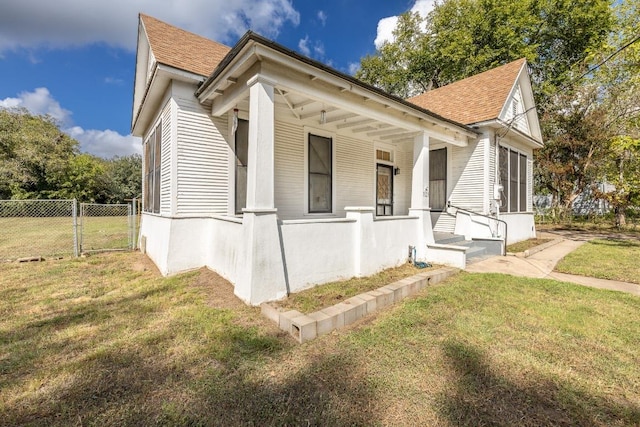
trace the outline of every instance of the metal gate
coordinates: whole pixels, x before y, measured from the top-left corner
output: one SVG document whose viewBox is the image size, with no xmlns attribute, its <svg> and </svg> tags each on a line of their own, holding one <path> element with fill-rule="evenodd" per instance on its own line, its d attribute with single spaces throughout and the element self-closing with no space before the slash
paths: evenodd
<svg viewBox="0 0 640 427">
<path fill-rule="evenodd" d="M 137 214 L 136 216 L 135 201 L 131 204 L 108 204 L 80 203 L 79 227 L 80 231 L 78 244 L 80 253 L 117 250 L 130 250 L 135 248 L 136 242 Z"/>
</svg>

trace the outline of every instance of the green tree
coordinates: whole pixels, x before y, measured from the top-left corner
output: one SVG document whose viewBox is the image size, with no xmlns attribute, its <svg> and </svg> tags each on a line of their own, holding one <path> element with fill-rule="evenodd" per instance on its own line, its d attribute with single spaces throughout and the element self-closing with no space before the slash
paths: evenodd
<svg viewBox="0 0 640 427">
<path fill-rule="evenodd" d="M 66 173 L 69 163 L 78 152 L 78 143 L 60 130 L 53 119 L 48 116 L 39 116 L 33 115 L 24 110 L 14 110 L 0 109 L 0 171 L 2 183 L 0 187 L 0 197 L 5 198 L 49 198 L 57 188 L 55 186 Z"/>
<path fill-rule="evenodd" d="M 395 41 L 385 43 L 375 54 L 363 58 L 356 77 L 400 96 L 410 96 L 478 73 L 519 58 L 526 57 L 532 70 L 539 105 L 544 105 L 547 97 L 571 78 L 576 66 L 580 66 L 592 51 L 599 49 L 606 40 L 614 22 L 609 0 L 587 0 L 579 2 L 568 0 L 525 0 L 518 2 L 507 0 L 447 0 L 437 4 L 431 13 L 424 20 L 417 15 L 409 13 L 401 16 L 394 32 Z"/>
<path fill-rule="evenodd" d="M 142 190 L 142 157 L 138 154 L 128 156 L 116 157 L 108 161 L 106 171 L 110 185 L 111 191 L 109 197 L 109 201 L 115 203 L 122 203 L 133 198 L 141 196 Z"/>
</svg>

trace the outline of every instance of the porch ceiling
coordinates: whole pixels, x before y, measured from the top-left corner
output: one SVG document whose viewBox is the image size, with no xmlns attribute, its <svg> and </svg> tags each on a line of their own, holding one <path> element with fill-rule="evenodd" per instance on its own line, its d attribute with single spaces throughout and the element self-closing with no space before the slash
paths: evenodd
<svg viewBox="0 0 640 427">
<path fill-rule="evenodd" d="M 397 144 L 413 141 L 414 137 L 421 132 L 414 129 L 408 129 L 379 120 L 333 105 L 329 102 L 319 101 L 297 93 L 275 87 L 275 119 L 323 130 L 327 132 L 343 135 L 365 140 L 390 144 Z M 249 100 L 247 96 L 237 104 L 237 108 L 241 111 L 249 112 Z M 448 138 L 440 140 L 437 136 L 431 136 L 434 140 L 447 143 L 451 142 Z M 322 110 L 326 118 L 322 122 Z M 455 145 L 463 145 L 461 141 Z"/>
<path fill-rule="evenodd" d="M 446 143 L 461 146 L 467 145 L 469 138 L 473 138 L 478 134 L 465 126 L 430 113 L 405 101 L 363 84 L 349 76 L 343 75 L 314 62 L 261 39 L 252 41 L 250 36 L 245 45 L 240 43 L 212 76 L 195 94 L 202 103 L 211 101 L 211 113 L 215 116 L 226 114 L 234 108 L 244 111 L 249 111 L 249 85 L 253 76 L 260 75 L 273 82 L 276 119 L 300 124 L 362 139 L 395 144 L 413 140 L 416 135 L 425 132 L 433 139 Z"/>
</svg>

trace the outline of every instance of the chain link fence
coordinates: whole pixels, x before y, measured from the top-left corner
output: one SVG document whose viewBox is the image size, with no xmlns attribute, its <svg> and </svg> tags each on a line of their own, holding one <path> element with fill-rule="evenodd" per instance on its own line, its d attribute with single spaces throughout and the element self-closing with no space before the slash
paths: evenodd
<svg viewBox="0 0 640 427">
<path fill-rule="evenodd" d="M 132 210 L 132 206 L 128 204 L 108 204 L 80 203 L 80 252 L 85 253 L 97 251 L 112 250 L 133 249 Z"/>
<path fill-rule="evenodd" d="M 134 249 L 136 245 L 138 224 L 136 199 L 130 204 L 103 205 L 83 203 L 78 206 L 77 200 L 0 200 L 0 261 L 9 261 L 26 258 L 76 256 L 85 252 Z"/>
</svg>

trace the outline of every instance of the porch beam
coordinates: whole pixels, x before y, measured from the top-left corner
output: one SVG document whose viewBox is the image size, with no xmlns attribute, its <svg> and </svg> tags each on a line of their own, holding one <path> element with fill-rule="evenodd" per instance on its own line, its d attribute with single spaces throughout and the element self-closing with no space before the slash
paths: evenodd
<svg viewBox="0 0 640 427">
<path fill-rule="evenodd" d="M 343 129 L 351 127 L 358 126 L 374 122 L 374 120 L 372 119 L 363 119 L 365 120 L 361 120 L 352 122 L 348 122 L 343 124 L 337 125 L 338 130 L 339 129 Z"/>
</svg>

